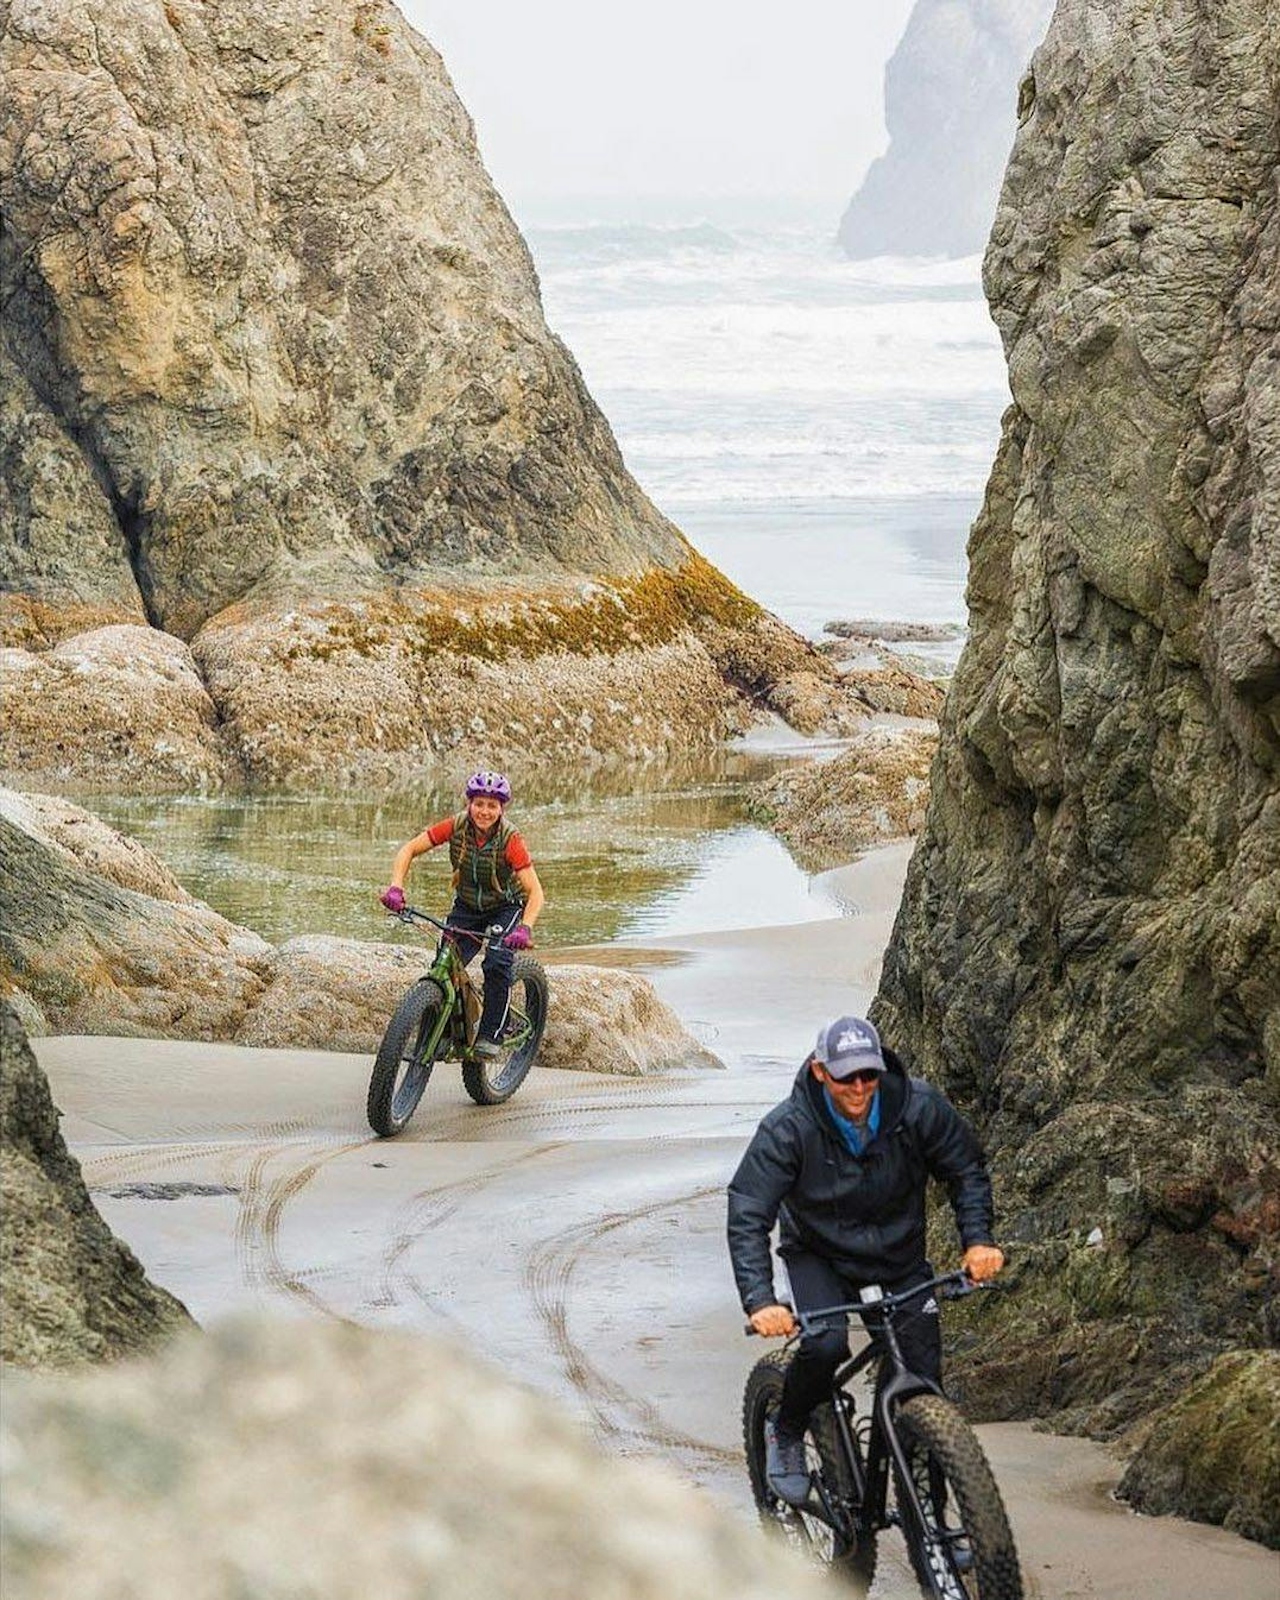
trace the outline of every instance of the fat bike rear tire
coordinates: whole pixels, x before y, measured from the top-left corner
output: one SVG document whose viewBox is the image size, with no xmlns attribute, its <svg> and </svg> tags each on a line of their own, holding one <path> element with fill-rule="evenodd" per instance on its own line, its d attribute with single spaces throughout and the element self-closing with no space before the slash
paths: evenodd
<svg viewBox="0 0 1280 1600">
<path fill-rule="evenodd" d="M 821 1519 L 789 1506 L 773 1493 L 766 1476 L 765 1424 L 776 1414 L 791 1352 L 779 1349 L 763 1357 L 749 1373 L 743 1400 L 743 1440 L 752 1494 L 763 1528 L 801 1553 L 810 1563 L 827 1569 L 848 1583 L 855 1594 L 865 1595 L 875 1577 L 877 1549 L 874 1533 L 853 1544 Z M 831 1403 L 815 1408 L 804 1437 L 811 1471 L 820 1475 L 829 1495 L 850 1502 L 853 1488 L 840 1453 Z"/>
<path fill-rule="evenodd" d="M 487 1060 L 476 1057 L 464 1058 L 461 1079 L 468 1094 L 477 1104 L 489 1106 L 505 1102 L 516 1092 L 530 1071 L 540 1046 L 547 1016 L 548 990 L 544 969 L 533 957 L 522 954 L 516 957 L 513 968 L 511 993 L 502 1049 L 498 1056 Z"/>
</svg>

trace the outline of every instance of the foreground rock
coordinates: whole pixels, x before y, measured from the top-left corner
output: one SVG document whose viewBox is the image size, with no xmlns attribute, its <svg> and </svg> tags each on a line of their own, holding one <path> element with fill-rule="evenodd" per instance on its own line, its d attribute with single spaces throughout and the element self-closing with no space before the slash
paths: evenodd
<svg viewBox="0 0 1280 1600">
<path fill-rule="evenodd" d="M 334 1326 L 232 1324 L 210 1336 L 184 1341 L 163 1358 L 52 1386 L 36 1379 L 12 1384 L 4 1409 L 5 1573 L 15 1591 L 49 1600 L 82 1600 L 91 1573 L 92 1592 L 158 1600 L 183 1590 L 210 1599 L 305 1592 L 332 1600 L 429 1595 L 435 1600 L 523 1600 L 531 1589 L 565 1600 L 773 1600 L 779 1594 L 809 1600 L 834 1592 L 786 1552 L 663 1470 L 602 1456 L 553 1406 L 440 1342 Z"/>
<path fill-rule="evenodd" d="M 1140 1511 L 1150 1514 L 1176 1514 L 1219 1522 L 1229 1530 L 1280 1549 L 1280 1432 L 1274 1424 L 1280 1413 L 1280 1353 L 1269 1351 L 1222 1356 L 1202 1379 L 1152 1421 L 1116 1492 Z"/>
<path fill-rule="evenodd" d="M 1280 40 L 1268 0 L 1233 0 L 1208 12 L 1190 0 L 1061 0 L 1035 65 L 986 263 L 987 288 L 1008 356 L 1014 403 L 970 548 L 970 634 L 945 707 L 929 811 L 886 962 L 876 1015 L 923 1074 L 944 1084 L 985 1123 L 1019 1292 L 998 1301 L 954 1367 L 990 1414 L 1051 1414 L 1067 1426 L 1112 1436 L 1195 1381 L 1221 1355 L 1275 1344 L 1280 1294 L 1280 612 L 1276 589 L 1280 468 L 1275 343 L 1280 321 L 1280 220 L 1276 189 Z M 1179 1502 L 1193 1516 L 1218 1516 L 1225 1501 L 1188 1477 Z M 1191 1428 L 1195 1408 L 1169 1414 L 1167 1429 Z"/>
<path fill-rule="evenodd" d="M 885 114 L 890 138 L 887 152 L 873 163 L 840 223 L 839 242 L 847 255 L 857 258 L 886 254 L 963 256 L 981 250 L 986 243 L 1017 118 L 1019 81 L 1053 11 L 1053 0 L 916 0 L 903 36 L 887 66 L 885 76 Z"/>
<path fill-rule="evenodd" d="M 470 122 L 435 51 L 383 0 L 283 0 L 267 9 L 248 0 L 51 0 L 13 11 L 0 42 L 5 301 L 0 396 L 7 441 L 0 456 L 0 630 L 10 694 L 0 737 L 0 770 L 28 782 L 187 788 L 234 780 L 383 782 L 507 761 L 666 759 L 739 730 L 760 705 L 837 723 L 857 706 L 826 663 L 703 562 L 636 486 L 569 353 L 546 327 L 531 257 L 482 166 Z"/>
<path fill-rule="evenodd" d="M 296 937 L 277 948 L 188 895 L 155 856 L 82 809 L 57 799 L 0 791 L 0 990 L 29 1026 L 43 1032 L 136 1035 L 230 1041 L 248 1045 L 373 1053 L 401 996 L 428 964 L 423 949 L 319 936 Z M 623 970 L 558 964 L 549 970 L 551 1002 L 539 1065 L 634 1075 L 721 1063 L 690 1036 L 645 978 Z"/>
<path fill-rule="evenodd" d="M 0 1002 L 0 1250 L 5 1267 L 0 1276 L 0 1360 L 24 1367 L 57 1367 L 117 1357 L 155 1347 L 191 1321 L 181 1303 L 148 1281 L 133 1254 L 111 1234 L 91 1203 L 78 1165 L 63 1141 L 47 1083 L 12 1009 Z"/>
<path fill-rule="evenodd" d="M 815 873 L 846 863 L 868 848 L 915 834 L 923 824 L 928 799 L 930 766 L 937 747 L 936 735 L 924 731 L 894 730 L 862 735 L 852 748 L 831 759 L 785 769 L 757 787 L 748 804 L 751 814 L 774 829 L 784 839 L 804 869 Z"/>
<path fill-rule="evenodd" d="M 219 716 L 185 643 L 143 625 L 114 625 L 67 637 L 46 652 L 0 647 L 0 773 L 56 787 L 78 780 L 133 789 L 169 788 L 202 789 L 220 785 L 236 768 L 234 752 L 218 729 Z"/>
</svg>

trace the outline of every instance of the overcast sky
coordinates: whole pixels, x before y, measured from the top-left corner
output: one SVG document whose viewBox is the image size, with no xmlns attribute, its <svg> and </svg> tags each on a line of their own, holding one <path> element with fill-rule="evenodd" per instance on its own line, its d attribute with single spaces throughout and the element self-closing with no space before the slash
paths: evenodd
<svg viewBox="0 0 1280 1600">
<path fill-rule="evenodd" d="M 603 0 L 399 0 L 405 15 L 437 46 L 476 125 L 484 159 L 500 191 L 517 209 L 573 197 L 791 196 L 828 202 L 837 216 L 885 139 L 882 97 L 883 68 L 904 27 L 913 0 L 792 0 L 787 6 L 756 0 L 650 0 L 622 8 Z"/>
</svg>

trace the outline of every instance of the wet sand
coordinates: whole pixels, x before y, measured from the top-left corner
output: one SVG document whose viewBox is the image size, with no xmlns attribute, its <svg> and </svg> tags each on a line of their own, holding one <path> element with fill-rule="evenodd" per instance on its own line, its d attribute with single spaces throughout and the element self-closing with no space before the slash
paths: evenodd
<svg viewBox="0 0 1280 1600">
<path fill-rule="evenodd" d="M 832 876 L 851 914 L 831 922 L 659 941 L 652 952 L 614 947 L 612 957 L 643 968 L 699 1036 L 726 1059 L 727 1072 L 639 1080 L 537 1070 L 509 1105 L 481 1110 L 468 1101 L 454 1067 L 439 1069 L 411 1126 L 397 1141 L 373 1140 L 363 1119 L 368 1057 L 144 1040 L 55 1038 L 34 1041 L 64 1115 L 64 1130 L 107 1221 L 203 1323 L 240 1309 L 452 1332 L 518 1378 L 562 1399 L 614 1452 L 663 1457 L 697 1486 L 749 1512 L 737 1430 L 742 1382 L 763 1346 L 743 1336 L 723 1241 L 723 1188 L 759 1116 L 785 1094 L 821 1018 L 867 1004 L 899 894 L 907 850 L 894 846 Z M 981 1430 L 1007 1499 L 1031 1594 L 1057 1600 L 1277 1600 L 1280 1557 L 1228 1534 L 1173 1519 L 1140 1519 L 1108 1498 L 1120 1465 L 1097 1445 L 1005 1424 Z M 877 1596 L 914 1595 L 897 1537 L 885 1535 Z"/>
</svg>

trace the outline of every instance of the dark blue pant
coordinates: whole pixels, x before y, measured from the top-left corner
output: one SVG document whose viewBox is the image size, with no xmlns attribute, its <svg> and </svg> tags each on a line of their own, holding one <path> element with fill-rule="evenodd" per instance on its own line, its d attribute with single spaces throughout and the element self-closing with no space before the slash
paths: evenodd
<svg viewBox="0 0 1280 1600">
<path fill-rule="evenodd" d="M 488 1039 L 496 1039 L 506 1018 L 516 953 L 502 945 L 498 936 L 489 946 L 482 964 L 484 979 L 484 998 L 479 1034 Z M 456 900 L 447 919 L 452 926 L 480 934 L 500 925 L 503 935 L 514 930 L 523 916 L 523 903 L 516 902 L 500 906 L 490 912 L 474 912 Z M 460 942 L 464 961 L 473 960 L 480 942 L 464 938 Z"/>
<path fill-rule="evenodd" d="M 835 1326 L 802 1338 L 797 1351 L 787 1369 L 777 1420 L 784 1431 L 802 1434 L 812 1409 L 828 1397 L 836 1370 L 850 1355 L 847 1329 Z M 862 1283 L 843 1278 L 824 1257 L 798 1251 L 784 1257 L 795 1311 L 808 1311 L 856 1300 Z M 940 1384 L 942 1360 L 941 1332 L 936 1299 L 931 1292 L 921 1297 L 921 1310 L 909 1303 L 894 1324 L 902 1354 L 911 1370 Z M 931 1264 L 922 1261 L 916 1269 L 893 1280 L 879 1283 L 886 1294 L 897 1293 L 934 1276 Z"/>
</svg>

